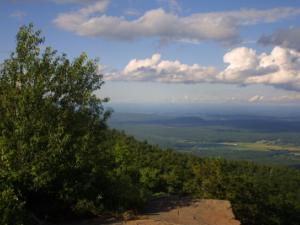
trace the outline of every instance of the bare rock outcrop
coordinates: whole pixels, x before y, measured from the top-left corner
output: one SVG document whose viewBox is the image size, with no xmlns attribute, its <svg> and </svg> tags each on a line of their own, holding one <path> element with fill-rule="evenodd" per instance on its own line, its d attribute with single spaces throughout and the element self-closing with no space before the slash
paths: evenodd
<svg viewBox="0 0 300 225">
<path fill-rule="evenodd" d="M 182 199 L 178 200 L 173 200 L 165 203 L 163 199 L 153 203 L 150 209 L 141 219 L 124 222 L 124 224 L 131 225 L 175 225 L 173 224 L 180 225 L 240 225 L 239 221 L 235 219 L 231 206 L 230 201 L 220 200 L 194 200 Z M 157 209 L 153 210 L 155 206 Z"/>
<path fill-rule="evenodd" d="M 113 222 L 106 221 L 104 222 L 97 218 L 92 220 L 75 223 L 69 223 L 63 225 L 99 225 L 103 224 L 110 225 L 240 225 L 240 221 L 236 220 L 229 201 L 223 200 L 216 200 L 206 199 L 196 200 L 189 198 L 184 198 L 174 197 L 172 198 L 168 197 L 166 198 L 161 198 L 151 202 L 143 214 L 137 215 L 135 219 L 131 219 L 134 217 L 124 217 L 125 221 Z"/>
</svg>

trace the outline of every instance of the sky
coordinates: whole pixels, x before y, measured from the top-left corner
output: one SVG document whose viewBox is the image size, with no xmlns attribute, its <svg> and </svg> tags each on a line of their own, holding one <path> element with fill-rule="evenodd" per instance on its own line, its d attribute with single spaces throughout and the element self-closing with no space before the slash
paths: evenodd
<svg viewBox="0 0 300 225">
<path fill-rule="evenodd" d="M 148 103 L 205 104 L 209 103 L 236 104 L 300 104 L 300 1 L 292 0 L 267 0 L 261 1 L 223 0 L 198 1 L 188 0 L 0 0 L 0 62 L 7 58 L 15 46 L 15 35 L 21 25 L 33 23 L 36 29 L 42 29 L 42 35 L 46 37 L 46 45 L 65 53 L 72 59 L 85 51 L 90 58 L 99 58 L 99 69 L 106 83 L 97 94 L 101 97 L 110 97 L 112 103 Z"/>
</svg>

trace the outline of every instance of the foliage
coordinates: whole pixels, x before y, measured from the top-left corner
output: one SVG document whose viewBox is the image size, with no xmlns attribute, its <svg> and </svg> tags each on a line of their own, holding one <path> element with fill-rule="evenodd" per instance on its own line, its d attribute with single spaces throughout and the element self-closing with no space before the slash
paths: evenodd
<svg viewBox="0 0 300 225">
<path fill-rule="evenodd" d="M 0 220 L 0 224 L 6 225 L 15 224 L 22 224 L 22 222 L 25 217 L 24 216 L 24 211 L 23 206 L 24 208 L 24 203 L 23 201 L 19 199 L 18 194 L 10 187 L 6 187 L 2 183 L 0 191 L 0 216 L 1 214 Z"/>
<path fill-rule="evenodd" d="M 109 131 L 112 135 L 110 140 L 128 139 L 121 145 L 131 152 L 127 166 L 130 167 L 134 166 L 135 171 L 140 171 L 140 180 L 135 185 L 143 184 L 139 188 L 145 188 L 153 194 L 163 192 L 168 194 L 185 195 L 191 195 L 198 198 L 206 198 L 227 199 L 232 202 L 234 211 L 238 218 L 243 224 L 250 225 L 259 224 L 263 225 L 288 224 L 298 224 L 300 220 L 300 192 L 299 188 L 300 182 L 300 171 L 283 167 L 275 167 L 259 165 L 250 162 L 242 161 L 230 161 L 219 159 L 205 159 L 186 154 L 177 153 L 170 150 L 163 151 L 155 146 L 140 142 L 117 131 Z"/>
<path fill-rule="evenodd" d="M 37 200 L 49 198 L 64 202 L 68 206 L 75 206 L 77 201 L 93 198 L 101 193 L 101 188 L 93 192 L 87 191 L 91 188 L 97 189 L 96 181 L 100 186 L 100 180 L 105 179 L 104 171 L 105 163 L 105 153 L 102 149 L 101 144 L 105 122 L 109 114 L 104 109 L 102 105 L 108 99 L 100 99 L 95 96 L 94 91 L 99 89 L 103 85 L 102 77 L 97 72 L 97 61 L 89 60 L 84 53 L 72 61 L 68 60 L 65 55 L 56 56 L 56 52 L 47 46 L 42 53 L 41 48 L 44 38 L 40 38 L 40 31 L 33 31 L 33 25 L 21 27 L 16 37 L 17 47 L 9 59 L 5 60 L 2 66 L 0 76 L 0 159 L 1 172 L 14 187 L 16 191 L 21 193 L 29 205 L 35 207 Z"/>
</svg>

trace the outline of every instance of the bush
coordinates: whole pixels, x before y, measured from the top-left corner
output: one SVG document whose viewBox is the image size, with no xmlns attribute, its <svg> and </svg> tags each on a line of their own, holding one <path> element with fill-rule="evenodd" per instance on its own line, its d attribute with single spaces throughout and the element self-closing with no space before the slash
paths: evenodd
<svg viewBox="0 0 300 225">
<path fill-rule="evenodd" d="M 0 192 L 0 216 L 1 214 L 0 220 L 0 224 L 3 225 L 19 225 L 23 224 L 24 220 L 24 203 L 18 196 L 12 188 L 8 187 L 1 189 Z"/>
</svg>

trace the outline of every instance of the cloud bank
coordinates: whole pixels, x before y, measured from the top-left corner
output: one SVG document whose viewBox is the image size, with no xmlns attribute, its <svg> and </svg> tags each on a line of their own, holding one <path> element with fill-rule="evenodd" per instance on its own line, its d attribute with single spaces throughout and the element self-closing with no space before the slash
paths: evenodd
<svg viewBox="0 0 300 225">
<path fill-rule="evenodd" d="M 295 15 L 300 15 L 300 9 L 287 7 L 283 8 L 276 8 L 264 10 L 248 9 L 234 11 L 203 13 L 198 13 L 187 16 L 181 16 L 167 12 L 161 8 L 147 11 L 141 16 L 133 20 L 129 20 L 123 17 L 111 16 L 103 14 L 109 4 L 109 0 L 101 0 L 82 8 L 78 11 L 63 13 L 57 16 L 54 21 L 54 24 L 61 29 L 72 32 L 82 36 L 91 36 L 124 41 L 132 40 L 141 38 L 156 37 L 165 41 L 180 41 L 199 42 L 208 40 L 218 42 L 224 44 L 231 44 L 239 41 L 239 27 L 253 25 L 261 23 L 270 23 L 285 19 Z M 68 2 L 77 0 L 63 0 Z"/>
<path fill-rule="evenodd" d="M 259 84 L 270 85 L 275 87 L 289 90 L 300 91 L 300 52 L 295 50 L 276 46 L 269 54 L 265 53 L 258 55 L 254 49 L 243 47 L 236 48 L 226 53 L 223 58 L 224 63 L 228 65 L 222 72 L 213 67 L 208 67 L 197 64 L 189 65 L 183 63 L 178 60 L 172 61 L 166 60 L 162 60 L 160 54 L 154 54 L 152 57 L 144 59 L 133 59 L 120 72 L 109 73 L 105 75 L 105 80 L 140 81 L 145 81 L 169 83 L 190 83 L 188 84 L 209 82 L 210 83 L 221 83 L 242 85 Z"/>
</svg>

